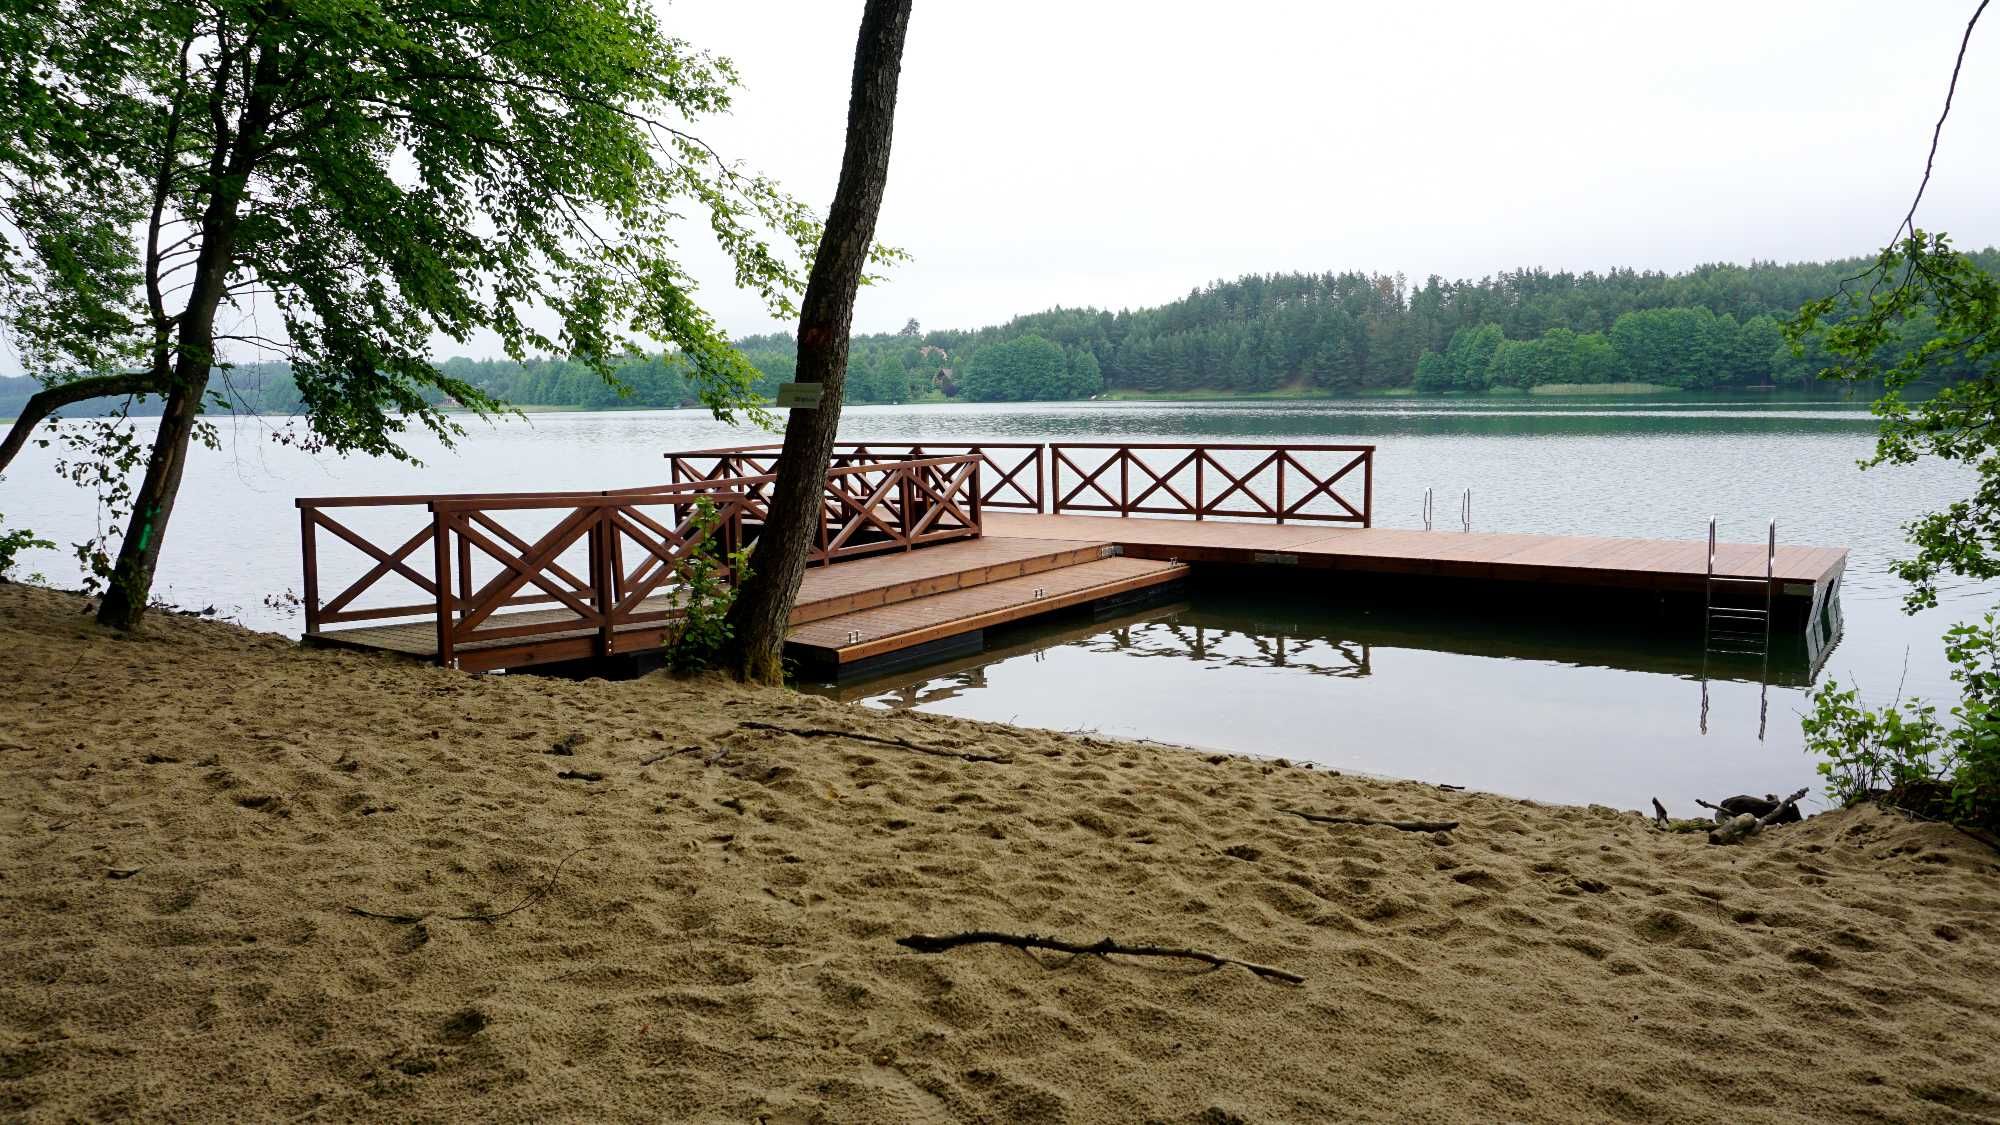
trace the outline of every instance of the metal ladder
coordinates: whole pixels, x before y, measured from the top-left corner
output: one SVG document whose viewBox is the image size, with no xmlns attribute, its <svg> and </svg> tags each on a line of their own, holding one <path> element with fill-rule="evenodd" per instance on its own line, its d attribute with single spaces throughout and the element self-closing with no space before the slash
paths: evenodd
<svg viewBox="0 0 2000 1125">
<path fill-rule="evenodd" d="M 1422 507 L 1422 517 L 1424 530 L 1428 531 L 1433 530 L 1434 516 L 1434 489 L 1426 487 Z M 1460 512 L 1462 530 L 1467 533 L 1471 532 L 1472 514 L 1472 491 L 1468 488 L 1463 493 Z"/>
<path fill-rule="evenodd" d="M 1764 740 L 1768 719 L 1768 676 L 1776 587 L 1775 569 L 1776 519 L 1768 521 L 1766 567 L 1763 577 L 1718 574 L 1716 569 L 1717 549 L 1717 519 L 1712 517 L 1708 525 L 1705 584 L 1702 680 L 1701 733 L 1708 733 L 1708 666 L 1711 655 L 1756 656 L 1761 660 L 1759 741 Z M 1734 591 L 1753 592 L 1761 586 L 1764 601 L 1761 608 L 1717 599 Z"/>
</svg>

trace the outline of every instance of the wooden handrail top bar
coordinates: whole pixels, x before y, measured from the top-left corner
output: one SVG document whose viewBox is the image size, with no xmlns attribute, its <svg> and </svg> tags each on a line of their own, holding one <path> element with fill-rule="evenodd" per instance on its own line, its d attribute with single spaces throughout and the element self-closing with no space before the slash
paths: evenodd
<svg viewBox="0 0 2000 1125">
<path fill-rule="evenodd" d="M 1371 445 L 1335 445 L 1283 443 L 1144 442 L 1051 442 L 1050 447 L 1063 449 L 1124 450 L 1192 450 L 1266 452 L 1278 451 L 1372 453 L 1378 447 Z"/>
<path fill-rule="evenodd" d="M 750 498 L 745 492 L 714 492 L 712 485 L 725 482 L 694 482 L 691 487 L 636 494 L 594 495 L 560 494 L 527 494 L 486 498 L 436 498 L 427 505 L 432 513 L 477 510 L 520 510 L 540 508 L 592 508 L 619 507 L 637 504 L 684 504 L 698 498 L 725 504 L 741 503 Z"/>
<path fill-rule="evenodd" d="M 834 443 L 835 450 L 882 447 L 891 448 L 900 446 L 923 448 L 935 446 L 949 448 L 959 447 L 997 449 L 1039 449 L 1044 443 L 1037 442 L 993 441 L 960 441 L 954 440 L 930 442 L 916 441 L 883 440 L 879 441 L 843 441 Z M 782 450 L 782 442 L 691 450 L 674 450 L 661 454 L 666 458 L 686 458 L 723 456 L 733 454 L 768 452 Z"/>
<path fill-rule="evenodd" d="M 482 502 L 509 507 L 539 506 L 503 502 L 523 500 L 575 502 L 596 499 L 626 499 L 696 493 L 713 495 L 716 488 L 724 486 L 752 486 L 772 483 L 776 478 L 770 474 L 710 479 L 609 490 L 346 496 L 296 498 L 295 507 L 302 508 L 411 505 L 427 506 L 445 502 L 461 507 L 475 507 Z M 896 464 L 915 468 L 962 464 L 978 460 L 977 454 L 956 454 L 931 457 L 898 459 Z M 849 476 L 881 471 L 881 466 L 856 465 L 828 468 L 827 476 Z"/>
</svg>

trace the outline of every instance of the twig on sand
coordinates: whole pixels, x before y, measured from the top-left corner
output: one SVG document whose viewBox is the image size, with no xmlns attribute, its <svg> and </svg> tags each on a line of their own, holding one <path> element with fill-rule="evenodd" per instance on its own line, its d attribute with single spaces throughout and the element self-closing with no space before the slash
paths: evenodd
<svg viewBox="0 0 2000 1125">
<path fill-rule="evenodd" d="M 1235 964 L 1259 976 L 1302 985 L 1306 977 L 1286 970 L 1188 948 L 1122 944 L 1108 937 L 1093 943 L 1075 943 L 1053 937 L 992 931 L 966 931 L 942 935 L 914 934 L 896 939 L 898 944 L 922 953 L 938 953 L 962 946 L 977 944 L 998 944 L 1024 950 L 1041 949 L 1080 955 L 1120 954 L 1134 956 L 1166 957 L 1196 960 L 1218 967 Z"/>
<path fill-rule="evenodd" d="M 1761 816 L 1754 816 L 1747 813 L 1739 815 L 1721 825 L 1708 836 L 1708 843 L 1720 845 L 1733 844 L 1748 836 L 1756 833 L 1780 817 L 1808 793 L 1809 788 L 1801 788 L 1778 804 L 1776 808 Z"/>
<path fill-rule="evenodd" d="M 345 908 L 350 913 L 360 917 L 383 920 L 397 925 L 413 925 L 429 917 L 429 914 L 379 913 L 350 905 Z"/>
<path fill-rule="evenodd" d="M 1387 820 L 1361 817 L 1334 816 L 1291 809 L 1283 809 L 1279 811 L 1317 823 L 1388 827 L 1403 831 L 1418 832 L 1437 832 L 1450 831 L 1460 826 L 1458 821 Z"/>
<path fill-rule="evenodd" d="M 591 849 L 588 846 L 572 851 L 559 862 L 547 880 L 536 890 L 515 906 L 500 912 L 448 916 L 450 920 L 461 921 L 493 922 L 518 912 L 532 905 L 546 895 L 553 886 L 566 865 L 578 855 Z"/>
<path fill-rule="evenodd" d="M 546 896 L 567 864 L 578 855 L 592 849 L 584 847 L 572 851 L 561 860 L 544 883 L 515 906 L 500 912 L 447 915 L 448 920 L 492 923 L 527 908 Z M 361 917 L 381 920 L 400 925 L 413 925 L 430 917 L 429 913 L 416 914 L 406 913 L 381 913 L 350 905 L 345 908 L 350 913 Z"/>
<path fill-rule="evenodd" d="M 838 737 L 861 742 L 896 747 L 931 756 L 958 759 L 971 762 L 988 762 L 1009 764 L 1014 760 L 1007 756 L 950 750 L 924 745 L 900 738 L 892 738 L 830 728 L 796 728 L 756 721 L 740 721 L 739 729 L 785 733 L 804 738 Z"/>
</svg>

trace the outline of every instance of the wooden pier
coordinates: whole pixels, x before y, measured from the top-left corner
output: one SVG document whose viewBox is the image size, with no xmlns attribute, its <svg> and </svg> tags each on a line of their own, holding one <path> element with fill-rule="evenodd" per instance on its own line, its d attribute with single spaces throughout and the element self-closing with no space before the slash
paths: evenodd
<svg viewBox="0 0 2000 1125">
<path fill-rule="evenodd" d="M 807 673 L 831 679 L 978 652 L 988 628 L 1068 610 L 1107 609 L 1170 591 L 1197 570 L 1255 582 L 1260 571 L 1319 576 L 1329 590 L 1366 578 L 1567 601 L 1612 595 L 1682 610 L 1718 577 L 1747 579 L 1789 629 L 1815 621 L 1837 589 L 1847 552 L 1831 547 L 1721 545 L 1712 558 L 1703 542 L 1373 528 L 1372 446 L 991 443 L 935 446 L 841 445 L 829 469 L 812 561 L 794 612 L 787 653 Z M 307 642 L 393 652 L 475 671 L 550 665 L 580 666 L 657 654 L 678 618 L 679 569 L 698 549 L 722 560 L 761 533 L 777 448 L 749 447 L 669 454 L 669 484 L 608 492 L 300 499 Z M 330 597 L 321 597 L 322 567 L 344 548 L 353 578 Z"/>
</svg>

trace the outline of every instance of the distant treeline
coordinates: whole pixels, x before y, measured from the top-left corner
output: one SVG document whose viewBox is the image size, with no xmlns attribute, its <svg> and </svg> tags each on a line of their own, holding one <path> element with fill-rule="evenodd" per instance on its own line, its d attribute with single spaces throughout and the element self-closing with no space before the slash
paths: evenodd
<svg viewBox="0 0 2000 1125">
<path fill-rule="evenodd" d="M 1173 303 L 1141 310 L 1054 309 L 977 330 L 925 330 L 913 319 L 898 333 L 856 336 L 850 354 L 846 399 L 862 403 L 1079 399 L 1109 392 L 1169 394 L 1347 394 L 1408 388 L 1426 392 L 1479 392 L 1560 384 L 1644 383 L 1691 389 L 1808 385 L 1827 362 L 1809 342 L 1804 356 L 1793 356 L 1779 327 L 1805 301 L 1835 291 L 1868 263 L 1852 259 L 1825 263 L 1708 265 L 1678 274 L 1617 269 L 1603 274 L 1521 270 L 1473 281 L 1347 273 L 1258 275 L 1208 285 Z M 694 406 L 698 402 L 677 355 L 635 356 L 620 367 L 616 386 L 569 359 L 446 360 L 443 369 L 517 405 L 587 408 Z M 264 413 L 287 413 L 297 408 L 297 395 L 282 364 L 232 370 L 232 398 Z M 761 374 L 757 388 L 768 396 L 793 377 L 797 350 L 789 333 L 745 337 L 736 346 Z M 28 379 L 0 379 L 0 416 L 12 415 L 35 387 Z M 2000 251 L 1989 249 L 1971 255 L 1983 269 L 2000 272 Z M 1927 327 L 1913 321 L 1896 349 L 1923 340 Z"/>
</svg>

